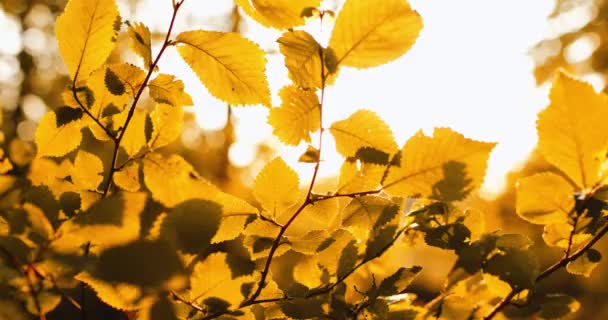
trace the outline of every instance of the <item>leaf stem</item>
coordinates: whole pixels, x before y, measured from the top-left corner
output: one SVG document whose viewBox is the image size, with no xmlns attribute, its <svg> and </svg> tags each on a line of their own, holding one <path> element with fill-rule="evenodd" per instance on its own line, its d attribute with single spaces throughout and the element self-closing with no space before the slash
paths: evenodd
<svg viewBox="0 0 608 320">
<path fill-rule="evenodd" d="M 106 197 L 111 187 L 114 174 L 119 170 L 116 166 L 120 145 L 135 112 L 136 107 L 142 94 L 148 83 L 162 56 L 165 51 L 172 43 L 170 38 L 176 19 L 177 14 L 180 8 L 186 0 L 182 0 L 175 3 L 171 21 L 164 41 L 162 46 L 153 63 L 150 67 L 146 76 L 143 82 L 135 96 L 124 124 L 120 133 L 114 142 L 114 146 L 108 179 L 103 191 L 103 197 Z"/>
</svg>

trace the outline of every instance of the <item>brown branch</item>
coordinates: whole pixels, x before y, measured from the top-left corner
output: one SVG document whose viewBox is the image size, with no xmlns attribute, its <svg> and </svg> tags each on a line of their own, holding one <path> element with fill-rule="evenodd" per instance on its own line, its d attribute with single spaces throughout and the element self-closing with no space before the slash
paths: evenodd
<svg viewBox="0 0 608 320">
<path fill-rule="evenodd" d="M 325 67 L 324 63 L 321 63 L 322 68 L 321 72 L 322 76 L 321 82 L 321 94 L 319 106 L 319 126 L 320 130 L 319 135 L 319 157 L 316 162 L 313 174 L 307 192 L 306 199 L 298 208 L 287 222 L 280 228 L 279 232 L 275 238 L 270 249 L 269 254 L 254 293 L 240 305 L 240 307 L 250 306 L 261 293 L 263 289 L 270 270 L 270 266 L 274 256 L 281 242 L 282 237 L 289 227 L 307 206 L 314 203 L 312 191 L 316 182 L 320 166 L 322 149 L 323 133 L 323 107 L 325 91 L 325 84 L 326 78 L 324 74 L 325 72 Z M 321 61 L 324 61 L 323 51 L 319 48 L 319 54 L 321 58 Z"/>
<path fill-rule="evenodd" d="M 554 264 L 549 267 L 537 276 L 534 282 L 535 284 L 543 280 L 551 275 L 555 272 L 564 267 L 569 263 L 577 259 L 583 255 L 608 233 L 608 223 L 587 243 L 576 251 L 571 255 L 567 255 Z M 516 295 L 522 291 L 522 289 L 513 289 L 507 296 L 500 301 L 484 319 L 485 320 L 489 320 L 496 316 L 503 308 L 507 306 Z"/>
<path fill-rule="evenodd" d="M 119 136 L 115 139 L 111 165 L 110 166 L 110 171 L 108 175 L 108 180 L 103 191 L 103 196 L 106 197 L 111 187 L 114 174 L 119 170 L 116 166 L 120 145 L 135 112 L 135 110 L 140 98 L 160 60 L 167 47 L 169 47 L 173 43 L 170 38 L 176 19 L 177 14 L 180 8 L 185 1 L 186 0 L 182 0 L 175 3 L 171 21 L 165 39 L 161 48 L 153 63 L 150 67 L 144 80 L 135 96 L 124 124 L 121 128 Z"/>
</svg>

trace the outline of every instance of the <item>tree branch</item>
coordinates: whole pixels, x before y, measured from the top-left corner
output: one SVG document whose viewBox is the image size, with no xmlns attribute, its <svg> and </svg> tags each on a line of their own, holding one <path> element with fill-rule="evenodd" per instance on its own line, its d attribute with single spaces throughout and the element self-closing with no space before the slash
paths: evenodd
<svg viewBox="0 0 608 320">
<path fill-rule="evenodd" d="M 554 264 L 549 267 L 537 276 L 535 280 L 535 284 L 543 280 L 552 274 L 583 255 L 608 233 L 608 223 L 586 244 L 571 255 L 567 255 Z M 496 316 L 503 308 L 507 306 L 516 295 L 522 291 L 522 289 L 514 289 L 504 298 L 500 301 L 484 319 L 485 320 L 489 320 Z"/>
<path fill-rule="evenodd" d="M 135 96 L 124 124 L 120 132 L 119 136 L 115 139 L 111 165 L 110 166 L 110 171 L 108 175 L 108 180 L 103 191 L 103 197 L 106 197 L 112 184 L 114 174 L 120 169 L 116 167 L 119 149 L 122 139 L 123 139 L 134 113 L 140 98 L 160 60 L 167 47 L 173 44 L 170 38 L 176 19 L 177 14 L 180 8 L 186 0 L 181 0 L 181 1 L 174 3 L 174 8 L 170 24 L 165 39 L 161 48 L 153 63 L 149 68 L 148 72 L 143 82 Z"/>
</svg>

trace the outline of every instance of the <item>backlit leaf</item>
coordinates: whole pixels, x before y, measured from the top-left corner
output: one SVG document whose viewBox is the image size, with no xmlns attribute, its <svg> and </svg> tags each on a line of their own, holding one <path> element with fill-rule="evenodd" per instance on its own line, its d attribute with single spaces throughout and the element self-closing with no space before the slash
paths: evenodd
<svg viewBox="0 0 608 320">
<path fill-rule="evenodd" d="M 75 82 L 86 79 L 92 72 L 103 64 L 115 46 L 117 30 L 115 22 L 120 20 L 118 9 L 114 0 L 70 0 L 67 4 L 63 13 L 57 19 L 55 31 L 60 51 L 71 77 Z"/>
<path fill-rule="evenodd" d="M 138 287 L 126 284 L 116 284 L 108 282 L 95 278 L 89 273 L 85 272 L 81 272 L 74 278 L 87 284 L 94 291 L 100 300 L 118 310 L 134 310 L 139 308 L 140 300 L 142 293 Z"/>
<path fill-rule="evenodd" d="M 311 142 L 310 134 L 320 128 L 320 105 L 319 100 L 316 94 L 313 90 L 304 90 L 300 89 L 294 85 L 290 85 L 282 88 L 279 94 L 282 100 L 281 106 L 277 108 L 272 108 L 269 113 L 268 122 L 274 129 L 273 133 L 283 142 L 289 145 L 298 145 L 301 141 Z"/>
<path fill-rule="evenodd" d="M 134 52 L 141 57 L 144 61 L 144 65 L 148 68 L 152 65 L 151 42 L 151 36 L 150 31 L 147 26 L 140 22 L 133 23 L 135 24 L 130 24 L 127 32 L 130 39 L 130 45 Z"/>
<path fill-rule="evenodd" d="M 386 170 L 385 166 L 378 165 L 371 163 L 365 163 L 361 161 L 351 161 L 347 160 L 343 164 L 340 170 L 338 193 L 351 193 L 371 191 L 379 189 L 381 180 Z"/>
<path fill-rule="evenodd" d="M 266 211 L 273 215 L 279 215 L 287 208 L 295 204 L 300 197 L 299 186 L 299 178 L 296 172 L 286 164 L 282 158 L 277 157 L 266 165 L 256 177 L 253 188 L 253 193 L 255 197 Z"/>
<path fill-rule="evenodd" d="M 210 244 L 212 239 L 219 228 L 222 212 L 221 206 L 216 203 L 204 200 L 197 199 L 193 199 L 180 204 L 171 210 L 163 221 L 161 228 L 161 237 L 170 240 L 175 243 L 179 249 L 186 253 L 202 253 Z"/>
<path fill-rule="evenodd" d="M 62 224 L 58 231 L 61 236 L 58 240 L 54 242 L 54 246 L 60 250 L 72 250 L 85 243 L 90 241 L 92 248 L 98 249 L 121 244 L 137 239 L 140 231 L 140 217 L 145 205 L 146 198 L 145 194 L 131 193 L 116 193 L 93 204 L 86 212 L 79 214 L 72 219 Z"/>
<path fill-rule="evenodd" d="M 134 96 L 138 92 L 146 77 L 146 73 L 139 68 L 133 65 L 125 63 L 109 64 L 106 74 L 105 82 L 110 92 L 116 95 L 121 95 L 126 92 Z M 112 78 L 111 82 L 107 81 Z M 112 74 L 114 76 L 107 77 Z"/>
<path fill-rule="evenodd" d="M 183 81 L 175 78 L 175 76 L 167 74 L 160 74 L 148 83 L 148 87 L 150 92 L 150 96 L 159 103 L 166 104 L 176 107 L 191 106 L 193 103 L 191 96 L 184 91 L 184 85 Z"/>
<path fill-rule="evenodd" d="M 56 112 L 50 111 L 45 114 L 38 124 L 35 136 L 35 140 L 38 151 L 37 156 L 61 157 L 70 152 L 79 146 L 82 139 L 81 128 L 81 124 L 80 120 L 71 121 L 61 126 L 57 126 Z"/>
<path fill-rule="evenodd" d="M 277 40 L 281 52 L 285 58 L 285 64 L 289 72 L 290 79 L 297 85 L 304 88 L 320 88 L 322 85 L 322 64 L 320 52 L 322 48 L 318 42 L 307 32 L 298 30 L 299 31 L 290 31 L 285 33 Z"/>
<path fill-rule="evenodd" d="M 263 50 L 254 43 L 242 37 L 236 33 L 230 33 L 198 30 L 185 32 L 178 35 L 176 39 L 178 45 L 177 49 L 181 56 L 190 66 L 212 95 L 231 105 L 243 105 L 262 104 L 270 107 L 270 92 L 265 74 L 265 67 L 266 61 Z"/>
<path fill-rule="evenodd" d="M 337 151 L 345 157 L 352 157 L 356 155 L 359 149 L 368 147 L 390 155 L 394 154 L 398 151 L 398 147 L 394 139 L 392 131 L 388 126 L 377 114 L 372 111 L 366 110 L 359 110 L 346 119 L 335 122 L 331 125 L 330 130 L 335 139 Z"/>
<path fill-rule="evenodd" d="M 150 116 L 153 127 L 153 131 L 149 140 L 149 144 L 152 149 L 156 149 L 167 145 L 177 139 L 180 135 L 182 131 L 184 112 L 182 108 L 173 106 L 166 104 L 157 104 L 155 110 L 151 112 Z"/>
<path fill-rule="evenodd" d="M 128 156 L 132 157 L 136 155 L 143 147 L 147 145 L 147 140 L 145 135 L 146 117 L 146 112 L 140 109 L 136 109 L 127 128 L 122 140 L 120 146 L 124 149 Z"/>
<path fill-rule="evenodd" d="M 115 173 L 113 178 L 116 185 L 124 190 L 132 192 L 137 192 L 140 188 L 139 175 L 140 163 L 133 161 L 120 170 Z"/>
<path fill-rule="evenodd" d="M 568 247 L 570 240 L 570 235 L 573 228 L 572 224 L 568 223 L 558 223 L 556 224 L 548 224 L 544 226 L 543 234 L 542 235 L 543 239 L 547 245 L 561 248 L 565 249 Z M 593 235 L 586 233 L 577 233 L 572 238 L 572 245 L 576 246 L 590 239 Z"/>
<path fill-rule="evenodd" d="M 608 150 L 608 131 L 595 129 L 604 126 L 604 121 L 608 116 L 608 97 L 603 93 L 596 93 L 590 84 L 584 83 L 574 79 L 561 72 L 553 84 L 550 95 L 551 103 L 545 110 L 539 113 L 537 124 L 539 140 L 539 149 L 544 157 L 568 176 L 578 187 L 585 188 L 593 187 L 601 178 L 600 168 Z"/>
<path fill-rule="evenodd" d="M 237 305 L 244 300 L 241 290 L 241 286 L 246 282 L 252 282 L 252 277 L 248 276 L 243 276 L 233 279 L 231 271 L 226 261 L 226 253 L 213 253 L 200 262 L 195 265 L 191 278 L 191 288 L 190 299 L 199 302 L 203 301 L 209 297 L 216 297 L 225 301 L 234 306 Z"/>
<path fill-rule="evenodd" d="M 302 16 L 303 9 L 310 7 L 319 7 L 321 0 L 301 0 L 297 1 L 287 0 L 237 0 L 236 3 L 251 17 L 261 24 L 267 27 L 272 27 L 278 29 L 285 29 L 304 24 L 305 20 Z"/>
<path fill-rule="evenodd" d="M 465 138 L 464 136 L 448 128 L 436 128 L 432 137 L 426 136 L 420 131 L 407 141 L 402 150 L 401 155 L 400 167 L 392 166 L 384 184 L 385 191 L 391 195 L 408 197 L 421 196 L 446 201 L 462 200 L 471 192 L 479 188 L 484 178 L 489 154 L 495 145 L 494 143 L 481 142 Z"/>
<path fill-rule="evenodd" d="M 601 253 L 594 249 L 589 249 L 581 256 L 575 260 L 568 263 L 566 268 L 569 273 L 578 275 L 582 275 L 586 277 L 590 276 L 592 271 L 597 267 L 602 257 Z"/>
<path fill-rule="evenodd" d="M 77 187 L 88 190 L 97 190 L 98 186 L 103 180 L 103 163 L 99 157 L 91 153 L 79 149 L 75 159 L 71 174 L 72 180 Z"/>
<path fill-rule="evenodd" d="M 517 184 L 516 195 L 516 211 L 520 217 L 530 222 L 537 224 L 553 224 L 566 223 L 568 220 L 568 214 L 574 207 L 575 202 L 574 195 L 574 189 L 568 181 L 553 173 L 546 172 L 537 174 L 519 180 Z"/>
<path fill-rule="evenodd" d="M 138 320 L 180 320 L 176 315 L 176 311 L 173 304 L 166 297 L 162 297 L 152 303 L 148 304 L 141 309 L 138 314 Z"/>
<path fill-rule="evenodd" d="M 380 5 L 375 0 L 347 0 L 338 15 L 329 45 L 335 52 L 339 64 L 360 68 L 367 68 L 377 66 L 394 60 L 406 53 L 415 42 L 422 27 L 422 20 L 418 13 L 411 9 L 410 5 L 404 0 L 386 0 Z"/>
</svg>

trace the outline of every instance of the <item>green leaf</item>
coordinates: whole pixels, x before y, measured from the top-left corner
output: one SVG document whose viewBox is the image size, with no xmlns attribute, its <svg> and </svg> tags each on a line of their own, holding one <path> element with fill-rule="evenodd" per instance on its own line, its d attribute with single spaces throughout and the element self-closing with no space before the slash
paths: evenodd
<svg viewBox="0 0 608 320">
<path fill-rule="evenodd" d="M 212 239 L 218 230 L 220 225 L 222 214 L 222 208 L 219 204 L 209 201 L 197 199 L 193 199 L 184 202 L 178 205 L 169 212 L 161 227 L 161 237 L 175 242 L 178 248 L 184 252 L 194 254 L 203 252 L 210 244 Z"/>
</svg>

